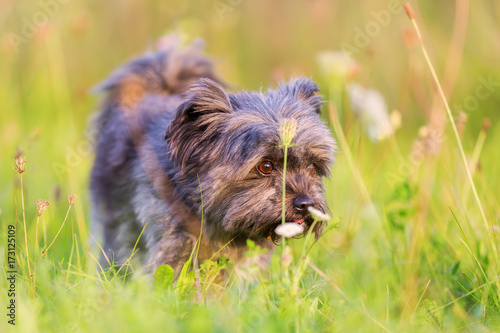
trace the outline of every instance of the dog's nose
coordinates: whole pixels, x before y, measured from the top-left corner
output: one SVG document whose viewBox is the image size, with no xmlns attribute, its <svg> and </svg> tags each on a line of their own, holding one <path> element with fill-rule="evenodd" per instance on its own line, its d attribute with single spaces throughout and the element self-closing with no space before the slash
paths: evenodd
<svg viewBox="0 0 500 333">
<path fill-rule="evenodd" d="M 293 200 L 293 204 L 295 208 L 300 214 L 304 215 L 308 213 L 308 207 L 313 207 L 315 203 L 311 198 L 306 195 L 299 195 Z"/>
</svg>

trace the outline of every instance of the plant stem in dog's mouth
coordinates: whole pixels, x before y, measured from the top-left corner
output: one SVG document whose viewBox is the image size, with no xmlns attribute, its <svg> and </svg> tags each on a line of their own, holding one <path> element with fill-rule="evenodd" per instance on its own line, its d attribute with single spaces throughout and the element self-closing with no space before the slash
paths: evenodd
<svg viewBox="0 0 500 333">
<path fill-rule="evenodd" d="M 297 127 L 297 121 L 294 119 L 286 119 L 281 123 L 280 130 L 280 137 L 282 146 L 284 150 L 283 172 L 282 197 L 282 226 L 286 223 L 285 219 L 286 207 L 286 169 L 287 163 L 288 147 L 293 146 L 292 140 L 295 134 Z M 283 251 L 285 251 L 285 236 L 282 236 Z"/>
</svg>

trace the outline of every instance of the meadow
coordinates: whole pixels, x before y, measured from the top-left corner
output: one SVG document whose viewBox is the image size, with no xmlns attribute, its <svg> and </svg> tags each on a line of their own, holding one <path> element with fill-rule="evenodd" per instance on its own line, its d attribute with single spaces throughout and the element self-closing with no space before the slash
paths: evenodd
<svg viewBox="0 0 500 333">
<path fill-rule="evenodd" d="M 0 332 L 462 332 L 500 332 L 500 200 L 499 148 L 500 140 L 500 29 L 500 4 L 494 1 L 411 1 L 423 39 L 449 107 L 449 115 L 412 23 L 403 9 L 403 1 L 264 0 L 162 1 L 5 0 L 0 3 L 0 253 Z M 305 75 L 320 83 L 325 102 L 322 113 L 340 147 L 331 177 L 325 180 L 331 217 L 320 240 L 306 237 L 287 241 L 288 248 L 277 247 L 269 267 L 263 271 L 249 264 L 245 277 L 231 276 L 226 283 L 214 283 L 217 273 L 232 264 L 223 260 L 203 262 L 196 273 L 186 268 L 173 286 L 167 266 L 156 272 L 154 282 L 138 264 L 115 267 L 102 274 L 97 260 L 101 254 L 98 246 L 92 246 L 91 223 L 88 183 L 95 145 L 88 125 L 102 97 L 91 90 L 120 64 L 152 47 L 156 39 L 175 30 L 188 41 L 200 36 L 206 43 L 206 53 L 217 60 L 217 69 L 233 90 L 266 88 L 295 75 Z M 247 255 L 252 258 L 263 250 L 250 243 Z"/>
</svg>

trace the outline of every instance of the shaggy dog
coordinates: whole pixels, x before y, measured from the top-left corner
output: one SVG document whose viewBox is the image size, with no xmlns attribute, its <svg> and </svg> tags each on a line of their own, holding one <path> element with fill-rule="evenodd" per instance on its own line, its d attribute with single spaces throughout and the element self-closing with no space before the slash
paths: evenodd
<svg viewBox="0 0 500 333">
<path fill-rule="evenodd" d="M 201 55 L 199 44 L 181 50 L 173 36 L 167 36 L 157 52 L 138 57 L 121 68 L 99 87 L 107 96 L 96 119 L 97 141 L 96 157 L 91 176 L 91 187 L 94 227 L 102 228 L 104 250 L 115 262 L 124 263 L 131 254 L 137 239 L 139 251 L 134 256 L 153 269 L 164 264 L 172 266 L 177 274 L 190 256 L 197 238 L 202 234 L 198 257 L 200 263 L 218 252 L 238 263 L 247 249 L 247 238 L 269 250 L 280 238 L 274 231 L 281 223 L 284 152 L 280 140 L 280 126 L 292 119 L 297 125 L 292 147 L 288 151 L 286 175 L 286 221 L 300 224 L 306 233 L 313 222 L 307 207 L 314 207 L 323 212 L 327 211 L 322 178 L 328 176 L 334 159 L 335 142 L 319 115 L 321 104 L 318 86 L 307 78 L 297 78 L 265 92 L 251 91 L 228 93 L 214 71 L 211 60 Z M 320 233 L 322 224 L 317 222 L 314 232 Z"/>
</svg>

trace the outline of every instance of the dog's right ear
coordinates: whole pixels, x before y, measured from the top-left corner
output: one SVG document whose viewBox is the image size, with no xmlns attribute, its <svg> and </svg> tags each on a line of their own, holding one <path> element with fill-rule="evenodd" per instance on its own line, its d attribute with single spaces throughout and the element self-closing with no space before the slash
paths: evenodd
<svg viewBox="0 0 500 333">
<path fill-rule="evenodd" d="M 183 123 L 197 120 L 201 117 L 215 113 L 232 113 L 232 107 L 228 96 L 224 90 L 219 84 L 212 80 L 207 78 L 202 78 L 194 83 L 185 94 L 185 101 L 178 107 L 175 120 Z"/>
<path fill-rule="evenodd" d="M 202 78 L 193 84 L 184 95 L 184 100 L 177 109 L 175 117 L 171 123 L 165 134 L 165 138 L 170 147 L 172 157 L 182 169 L 188 159 L 198 157 L 202 149 L 207 149 L 206 144 L 215 136 L 220 124 L 227 116 L 233 112 L 233 108 L 230 102 L 229 97 L 222 87 L 214 81 L 207 78 Z"/>
</svg>

